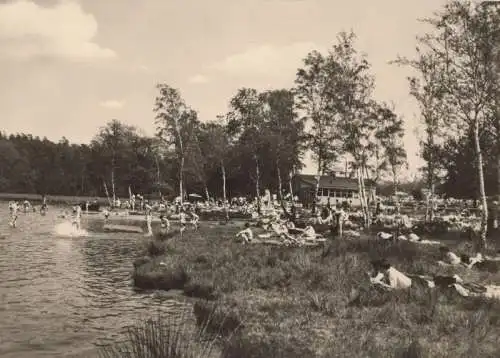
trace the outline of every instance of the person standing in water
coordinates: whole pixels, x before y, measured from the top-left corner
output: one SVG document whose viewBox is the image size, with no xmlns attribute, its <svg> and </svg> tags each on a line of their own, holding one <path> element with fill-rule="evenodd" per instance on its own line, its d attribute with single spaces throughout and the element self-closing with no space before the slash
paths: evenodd
<svg viewBox="0 0 500 358">
<path fill-rule="evenodd" d="M 76 228 L 77 231 L 81 230 L 81 216 L 82 210 L 80 205 L 78 203 L 73 209 L 74 218 L 73 219 L 73 224 Z"/>
<path fill-rule="evenodd" d="M 40 208 L 40 213 L 43 217 L 46 213 L 47 209 L 46 197 L 45 194 L 42 198 L 42 204 Z"/>
<path fill-rule="evenodd" d="M 11 214 L 10 221 L 10 225 L 13 229 L 14 228 L 16 227 L 18 215 L 17 215 L 19 207 L 20 206 L 16 203 L 18 202 L 11 202 L 10 204 L 9 202 L 10 216 Z"/>
</svg>

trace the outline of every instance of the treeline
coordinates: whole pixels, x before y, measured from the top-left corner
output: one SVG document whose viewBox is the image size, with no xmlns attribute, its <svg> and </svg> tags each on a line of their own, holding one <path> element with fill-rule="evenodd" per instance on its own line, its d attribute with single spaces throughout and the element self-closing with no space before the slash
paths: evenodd
<svg viewBox="0 0 500 358">
<path fill-rule="evenodd" d="M 302 159 L 306 150 L 310 150 L 317 164 L 317 174 L 328 174 L 338 161 L 347 162 L 353 175 L 378 181 L 384 177 L 390 178 L 397 187 L 400 171 L 405 167 L 406 157 L 402 142 L 403 132 L 402 120 L 388 104 L 376 102 L 372 97 L 375 82 L 367 59 L 355 49 L 355 33 L 341 32 L 336 42 L 325 55 L 313 50 L 304 58 L 302 68 L 298 69 L 294 88 L 260 91 L 250 88 L 242 88 L 230 99 L 227 112 L 210 121 L 201 121 L 197 112 L 184 101 L 179 90 L 164 84 L 158 85 L 154 111 L 157 129 L 154 137 L 144 136 L 135 128 L 113 120 L 101 129 L 89 144 L 71 144 L 64 138 L 57 143 L 29 135 L 3 135 L 0 139 L 0 192 L 102 196 L 107 189 L 110 196 L 128 196 L 129 186 L 134 193 L 149 194 L 159 192 L 168 196 L 191 193 L 221 197 L 240 195 L 260 196 L 266 188 L 278 193 L 289 191 L 291 177 L 303 167 Z M 360 181 L 360 194 L 363 190 L 363 181 Z"/>
</svg>

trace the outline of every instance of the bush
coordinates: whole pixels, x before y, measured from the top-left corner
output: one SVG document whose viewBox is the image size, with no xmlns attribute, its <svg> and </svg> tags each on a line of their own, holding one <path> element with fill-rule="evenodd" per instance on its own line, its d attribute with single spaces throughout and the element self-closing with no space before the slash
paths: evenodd
<svg viewBox="0 0 500 358">
<path fill-rule="evenodd" d="M 168 290 L 175 289 L 183 289 L 190 279 L 189 275 L 185 267 L 181 265 L 169 268 L 160 265 L 153 261 L 151 261 L 135 269 L 133 275 L 134 286 L 138 288 L 147 290 L 152 289 Z"/>
</svg>

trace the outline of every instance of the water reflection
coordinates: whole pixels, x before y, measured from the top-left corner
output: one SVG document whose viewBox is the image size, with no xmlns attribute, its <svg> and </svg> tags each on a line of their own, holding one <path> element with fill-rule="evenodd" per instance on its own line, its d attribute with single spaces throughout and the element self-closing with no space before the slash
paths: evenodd
<svg viewBox="0 0 500 358">
<path fill-rule="evenodd" d="M 95 356 L 95 343 L 101 344 L 119 339 L 127 327 L 139 319 L 160 312 L 164 314 L 176 314 L 187 306 L 172 299 L 160 300 L 155 294 L 143 295 L 134 294 L 131 288 L 131 271 L 133 258 L 137 255 L 145 237 L 137 234 L 107 234 L 91 232 L 88 237 L 72 238 L 56 237 L 53 233 L 54 226 L 61 221 L 55 210 L 51 210 L 43 217 L 36 213 L 20 214 L 17 229 L 11 229 L 5 219 L 0 225 L 0 257 L 0 269 L 2 273 L 0 284 L 0 357 L 58 357 L 78 355 Z M 85 228 L 99 227 L 98 216 L 83 222 Z M 0 202 L 0 218 L 8 217 L 6 204 Z"/>
</svg>

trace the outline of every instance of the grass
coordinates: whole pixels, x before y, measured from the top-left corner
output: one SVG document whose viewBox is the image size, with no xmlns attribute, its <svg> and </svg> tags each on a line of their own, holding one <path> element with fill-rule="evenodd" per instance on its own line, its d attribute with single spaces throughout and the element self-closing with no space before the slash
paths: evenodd
<svg viewBox="0 0 500 358">
<path fill-rule="evenodd" d="M 494 268 L 487 270 L 470 270 L 437 266 L 438 247 L 404 242 L 377 241 L 368 237 L 330 241 L 320 248 L 292 248 L 257 245 L 244 245 L 234 242 L 234 235 L 238 227 L 220 226 L 215 228 L 184 232 L 183 238 L 173 237 L 167 241 L 150 243 L 146 251 L 148 256 L 137 261 L 134 273 L 134 285 L 141 289 L 181 289 L 185 295 L 198 298 L 194 306 L 194 313 L 198 324 L 212 331 L 217 330 L 225 339 L 221 344 L 223 357 L 447 357 L 495 357 L 500 355 L 497 338 L 500 333 L 500 303 L 491 300 L 465 299 L 451 292 L 429 289 L 417 284 L 408 290 L 397 292 L 383 292 L 369 285 L 367 277 L 370 259 L 385 257 L 400 271 L 412 274 L 457 274 L 467 281 L 482 283 L 500 283 L 500 272 Z M 470 253 L 470 245 L 458 238 L 449 242 L 454 245 L 453 249 Z"/>
</svg>

